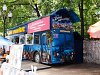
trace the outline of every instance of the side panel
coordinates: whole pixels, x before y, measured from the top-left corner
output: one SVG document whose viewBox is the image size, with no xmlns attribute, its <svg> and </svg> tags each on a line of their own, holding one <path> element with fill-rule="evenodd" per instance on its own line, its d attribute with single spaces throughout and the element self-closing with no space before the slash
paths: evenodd
<svg viewBox="0 0 100 75">
<path fill-rule="evenodd" d="M 52 59 L 52 63 L 56 64 L 57 63 L 70 62 L 74 61 L 73 60 L 74 44 L 73 33 L 58 33 L 60 34 L 54 33 L 53 36 L 54 34 L 52 44 L 52 56 L 51 54 Z"/>
</svg>

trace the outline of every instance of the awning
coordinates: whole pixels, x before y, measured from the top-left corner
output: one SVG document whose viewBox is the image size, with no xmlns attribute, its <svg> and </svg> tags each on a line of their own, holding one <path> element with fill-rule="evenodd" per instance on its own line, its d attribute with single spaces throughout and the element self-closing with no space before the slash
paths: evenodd
<svg viewBox="0 0 100 75">
<path fill-rule="evenodd" d="M 12 45 L 13 43 L 9 40 L 1 36 L 0 37 L 0 45 Z"/>
<path fill-rule="evenodd" d="M 98 21 L 98 22 L 90 26 L 87 32 L 89 33 L 91 39 L 92 38 L 100 38 L 100 21 Z"/>
</svg>

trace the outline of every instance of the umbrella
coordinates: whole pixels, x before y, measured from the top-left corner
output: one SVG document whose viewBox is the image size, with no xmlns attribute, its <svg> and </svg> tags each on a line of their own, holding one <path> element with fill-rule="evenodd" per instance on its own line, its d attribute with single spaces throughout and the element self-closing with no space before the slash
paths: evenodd
<svg viewBox="0 0 100 75">
<path fill-rule="evenodd" d="M 100 21 L 98 21 L 98 22 L 90 26 L 87 32 L 88 32 L 91 38 L 100 38 Z"/>
<path fill-rule="evenodd" d="M 1 36 L 0 37 L 0 45 L 12 45 L 13 43 L 9 40 L 8 39 Z"/>
</svg>

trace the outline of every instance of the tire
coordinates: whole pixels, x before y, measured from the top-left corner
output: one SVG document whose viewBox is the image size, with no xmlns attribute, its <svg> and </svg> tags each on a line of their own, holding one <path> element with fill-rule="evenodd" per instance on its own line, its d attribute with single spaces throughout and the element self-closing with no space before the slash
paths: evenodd
<svg viewBox="0 0 100 75">
<path fill-rule="evenodd" d="M 34 56 L 34 60 L 36 63 L 40 63 L 40 55 L 37 51 Z"/>
</svg>

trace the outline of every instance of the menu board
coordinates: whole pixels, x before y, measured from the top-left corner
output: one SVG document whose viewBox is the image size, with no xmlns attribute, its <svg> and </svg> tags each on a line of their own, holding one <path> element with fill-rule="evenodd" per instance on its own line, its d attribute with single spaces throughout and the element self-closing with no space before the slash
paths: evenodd
<svg viewBox="0 0 100 75">
<path fill-rule="evenodd" d="M 21 69 L 22 55 L 23 49 L 23 45 L 12 45 L 10 49 L 10 54 L 5 58 L 10 60 L 9 61 L 8 63 L 6 62 L 2 63 L 1 67 L 3 74 L 4 75 L 20 75 L 17 73 L 19 73 Z"/>
<path fill-rule="evenodd" d="M 23 45 L 12 45 L 10 49 L 10 55 L 8 56 L 10 56 L 9 60 L 9 64 L 14 67 L 18 69 L 21 69 L 22 56 L 23 49 Z"/>
</svg>

